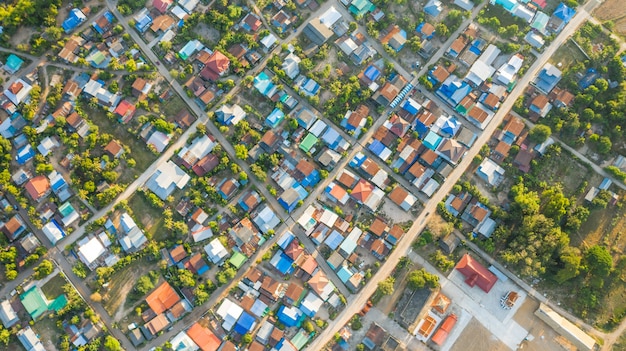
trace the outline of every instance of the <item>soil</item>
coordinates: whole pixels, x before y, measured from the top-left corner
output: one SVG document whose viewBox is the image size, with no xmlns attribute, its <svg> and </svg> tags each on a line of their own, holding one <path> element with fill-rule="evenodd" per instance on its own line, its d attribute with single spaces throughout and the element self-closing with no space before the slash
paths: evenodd
<svg viewBox="0 0 626 351">
<path fill-rule="evenodd" d="M 509 350 L 509 348 L 501 342 L 494 336 L 483 326 L 475 319 L 473 317 L 472 319 L 463 331 L 455 343 L 450 349 L 452 351 L 473 350 L 496 351 L 502 351 Z"/>
<path fill-rule="evenodd" d="M 194 29 L 195 34 L 196 33 L 205 39 L 215 44 L 220 40 L 221 35 L 219 31 L 218 30 L 208 26 L 204 23 L 200 22 Z"/>
<path fill-rule="evenodd" d="M 624 6 L 623 0 L 606 0 L 603 4 L 594 11 L 593 15 L 599 20 L 603 22 L 611 20 L 615 23 L 614 32 L 615 32 L 623 36 L 626 35 L 626 6 Z"/>
</svg>

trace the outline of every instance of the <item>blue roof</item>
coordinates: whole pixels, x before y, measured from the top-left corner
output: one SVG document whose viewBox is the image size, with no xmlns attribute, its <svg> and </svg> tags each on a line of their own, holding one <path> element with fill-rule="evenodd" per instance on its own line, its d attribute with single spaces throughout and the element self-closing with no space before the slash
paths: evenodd
<svg viewBox="0 0 626 351">
<path fill-rule="evenodd" d="M 295 182 L 292 186 L 293 189 L 298 193 L 299 199 L 300 200 L 304 200 L 309 194 L 303 186 L 297 182 Z"/>
<path fill-rule="evenodd" d="M 582 77 L 578 83 L 579 88 L 582 90 L 586 89 L 595 83 L 595 82 L 599 77 L 600 79 L 600 75 L 595 69 L 591 68 L 590 68 L 585 76 Z"/>
<path fill-rule="evenodd" d="M 460 127 L 460 123 L 454 118 L 448 118 L 441 129 L 441 131 L 447 134 L 454 135 L 456 134 Z"/>
<path fill-rule="evenodd" d="M 381 75 L 381 73 L 376 66 L 372 65 L 369 65 L 364 72 L 364 76 L 370 80 L 370 81 L 374 81 L 378 79 Z"/>
<path fill-rule="evenodd" d="M 336 149 L 339 145 L 340 143 L 343 139 L 339 133 L 338 131 L 331 127 L 329 127 L 326 131 L 322 137 L 322 140 L 332 149 Z"/>
<path fill-rule="evenodd" d="M 278 124 L 284 119 L 285 115 L 283 111 L 278 108 L 276 108 L 266 117 L 265 122 L 265 124 L 270 127 L 273 128 L 277 127 Z"/>
<path fill-rule="evenodd" d="M 342 242 L 344 238 L 337 230 L 333 230 L 329 236 L 328 236 L 324 242 L 331 250 L 336 250 L 337 248 Z"/>
<path fill-rule="evenodd" d="M 295 237 L 295 235 L 289 231 L 287 231 L 277 240 L 277 244 L 281 249 L 285 250 L 288 247 L 291 242 Z"/>
<path fill-rule="evenodd" d="M 268 92 L 272 90 L 275 86 L 271 81 L 269 77 L 265 72 L 260 72 L 254 79 L 253 85 L 255 86 L 255 87 L 261 94 L 266 96 Z"/>
<path fill-rule="evenodd" d="M 350 162 L 349 165 L 354 168 L 356 168 L 360 167 L 365 160 L 367 160 L 367 156 L 360 152 L 358 152 Z"/>
<path fill-rule="evenodd" d="M 35 156 L 35 153 L 33 149 L 30 144 L 28 144 L 18 150 L 17 153 L 16 159 L 18 163 L 18 164 L 23 165 Z"/>
<path fill-rule="evenodd" d="M 378 156 L 382 154 L 382 153 L 385 149 L 386 148 L 384 144 L 383 144 L 378 140 L 375 139 L 368 147 L 369 150 L 373 153 Z"/>
<path fill-rule="evenodd" d="M 337 271 L 337 275 L 342 282 L 345 283 L 353 276 L 352 272 L 345 266 L 343 266 Z"/>
<path fill-rule="evenodd" d="M 62 27 L 67 34 L 69 32 L 76 28 L 79 24 L 86 20 L 86 17 L 79 8 L 75 8 L 70 11 L 70 12 L 67 19 L 62 23 Z"/>
<path fill-rule="evenodd" d="M 575 13 L 575 10 L 567 6 L 563 3 L 561 2 L 556 9 L 552 15 L 560 19 L 564 22 L 567 23 L 571 20 Z"/>
<path fill-rule="evenodd" d="M 298 326 L 303 315 L 302 311 L 294 307 L 288 308 L 284 305 L 279 308 L 277 312 L 277 317 L 279 321 L 287 327 L 291 327 Z"/>
<path fill-rule="evenodd" d="M 424 137 L 423 143 L 425 146 L 434 151 L 438 146 L 441 142 L 443 138 L 436 133 L 432 131 L 429 131 L 429 132 L 425 138 Z"/>
<path fill-rule="evenodd" d="M 51 187 L 54 192 L 56 192 L 63 187 L 67 185 L 67 183 L 63 177 L 57 177 L 55 182 L 51 184 Z"/>
<path fill-rule="evenodd" d="M 482 51 L 482 49 L 486 43 L 483 38 L 478 38 L 473 41 L 469 49 L 472 52 L 477 55 L 480 55 Z"/>
<path fill-rule="evenodd" d="M 321 177 L 319 171 L 315 169 L 307 177 L 302 180 L 302 186 L 307 187 L 311 187 L 317 185 L 317 184 L 321 179 Z M 308 192 L 307 195 L 308 197 Z"/>
<path fill-rule="evenodd" d="M 286 275 L 291 273 L 294 269 L 292 265 L 294 262 L 291 258 L 287 256 L 284 252 L 280 251 L 279 253 L 276 253 L 280 256 L 276 257 L 276 256 L 270 261 L 273 265 L 281 274 Z"/>
<path fill-rule="evenodd" d="M 255 318 L 251 315 L 244 311 L 236 323 L 233 330 L 241 335 L 243 335 L 247 333 L 252 329 L 255 324 Z"/>
<path fill-rule="evenodd" d="M 407 99 L 403 105 L 402 104 L 402 109 L 411 114 L 412 115 L 416 115 L 419 111 L 419 107 L 413 104 L 415 101 L 411 99 Z"/>
</svg>

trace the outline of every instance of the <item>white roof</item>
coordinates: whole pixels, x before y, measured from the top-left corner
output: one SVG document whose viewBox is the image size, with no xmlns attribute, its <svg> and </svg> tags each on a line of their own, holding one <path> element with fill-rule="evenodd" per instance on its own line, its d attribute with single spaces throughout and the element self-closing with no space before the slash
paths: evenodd
<svg viewBox="0 0 626 351">
<path fill-rule="evenodd" d="M 195 138 L 190 145 L 184 146 L 178 154 L 179 157 L 184 160 L 191 165 L 195 164 L 198 161 L 207 155 L 212 151 L 216 144 L 214 139 L 205 134 L 201 137 Z"/>
<path fill-rule="evenodd" d="M 9 328 L 17 323 L 19 319 L 16 313 L 10 304 L 9 300 L 4 300 L 0 305 L 0 318 L 5 328 Z"/>
<path fill-rule="evenodd" d="M 207 239 L 212 237 L 213 233 L 210 227 L 206 227 L 202 226 L 200 228 L 193 231 L 192 232 L 192 237 L 193 239 L 196 243 Z"/>
<path fill-rule="evenodd" d="M 381 169 L 379 169 L 379 170 L 373 178 L 372 176 L 371 182 L 375 184 L 377 186 L 381 188 L 385 187 L 385 182 L 386 182 L 388 178 L 388 174 L 385 170 Z"/>
<path fill-rule="evenodd" d="M 501 52 L 501 50 L 491 43 L 487 48 L 481 55 L 478 59 L 478 60 L 482 61 L 488 65 L 491 65 L 493 62 Z"/>
<path fill-rule="evenodd" d="M 263 233 L 267 233 L 269 230 L 273 230 L 280 223 L 280 219 L 276 215 L 272 209 L 266 204 L 264 204 L 262 209 L 258 212 L 256 217 L 253 220 L 254 222 L 259 228 Z"/>
<path fill-rule="evenodd" d="M 590 336 L 578 327 L 543 303 L 541 303 L 539 308 L 535 313 L 535 315 L 552 327 L 559 333 L 575 344 L 573 345 L 582 350 L 592 350 L 595 345 L 595 339 Z"/>
<path fill-rule="evenodd" d="M 423 192 L 429 197 L 431 197 L 435 191 L 436 191 L 439 186 L 439 183 L 435 180 L 432 178 L 431 177 L 421 190 Z"/>
<path fill-rule="evenodd" d="M 278 39 L 272 33 L 261 39 L 261 45 L 262 43 L 264 47 L 268 49 L 272 47 L 277 41 Z"/>
<path fill-rule="evenodd" d="M 125 211 L 120 217 L 120 223 L 122 227 L 122 229 L 126 232 L 130 232 L 130 230 L 137 226 L 135 222 L 131 216 L 127 213 Z"/>
<path fill-rule="evenodd" d="M 303 306 L 308 310 L 316 313 L 321 307 L 322 306 L 324 301 L 318 297 L 311 291 L 309 291 L 309 292 L 306 296 L 301 302 L 301 306 Z"/>
<path fill-rule="evenodd" d="M 173 7 L 169 10 L 178 18 L 181 19 L 185 19 L 188 15 L 180 6 L 177 5 Z"/>
<path fill-rule="evenodd" d="M 173 192 L 175 187 L 180 189 L 184 188 L 190 179 L 190 176 L 170 160 L 168 160 L 165 164 L 161 165 L 153 174 L 146 184 L 147 187 L 163 200 L 164 200 Z"/>
<path fill-rule="evenodd" d="M 365 204 L 366 206 L 375 211 L 380 203 L 380 201 L 384 198 L 385 194 L 382 190 L 375 186 L 371 194 L 367 200 Z"/>
<path fill-rule="evenodd" d="M 490 159 L 486 157 L 483 161 L 479 167 L 479 171 L 485 175 L 489 184 L 494 185 L 498 182 L 498 178 L 504 174 L 505 170 L 500 166 Z"/>
<path fill-rule="evenodd" d="M 496 69 L 481 60 L 477 60 L 472 66 L 465 79 L 471 82 L 477 86 L 481 85 L 485 81 L 492 76 Z"/>
<path fill-rule="evenodd" d="M 8 89 L 5 90 L 4 93 L 7 98 L 16 105 L 18 105 L 26 100 L 29 96 L 30 91 L 32 90 L 32 86 L 20 78 L 13 84 L 22 84 L 22 88 L 15 94 L 14 94 Z"/>
<path fill-rule="evenodd" d="M 513 55 L 508 62 L 503 64 L 497 71 L 496 80 L 497 80 L 506 85 L 508 85 L 512 81 L 514 77 L 521 68 L 523 64 L 523 59 L 517 55 Z"/>
<path fill-rule="evenodd" d="M 319 137 L 324 130 L 326 129 L 327 125 L 325 122 L 320 119 L 315 122 L 315 123 L 308 131 L 316 137 Z"/>
<path fill-rule="evenodd" d="M 314 229 L 314 228 L 317 223 L 317 221 L 312 217 L 315 211 L 315 207 L 311 205 L 309 205 L 297 221 L 300 225 L 307 233 L 307 235 L 309 231 Z"/>
<path fill-rule="evenodd" d="M 67 216 L 63 218 L 62 217 L 63 226 L 66 227 L 70 226 L 72 224 L 80 218 L 79 214 L 74 210 Z"/>
<path fill-rule="evenodd" d="M 184 330 L 183 330 L 170 340 L 171 345 L 173 350 L 180 351 L 195 351 L 199 349 L 199 348 L 187 334 Z"/>
<path fill-rule="evenodd" d="M 299 64 L 301 60 L 298 56 L 292 53 L 290 53 L 290 54 L 286 56 L 282 64 L 282 68 L 283 70 L 290 79 L 294 79 L 300 73 L 299 68 Z"/>
<path fill-rule="evenodd" d="M 518 6 L 514 9 L 512 14 L 523 19 L 527 22 L 530 23 L 534 17 L 536 13 L 525 6 L 521 5 L 519 6 Z"/>
<path fill-rule="evenodd" d="M 319 17 L 320 23 L 330 29 L 342 16 L 341 15 L 335 8 L 336 7 L 332 6 L 330 8 Z"/>
<path fill-rule="evenodd" d="M 86 244 L 81 245 L 78 251 L 78 254 L 81 260 L 88 266 L 92 265 L 100 256 L 106 252 L 105 248 L 102 244 L 96 237 L 92 237 L 92 238 L 85 243 Z"/>
<path fill-rule="evenodd" d="M 166 148 L 170 141 L 170 136 L 160 131 L 155 131 L 150 137 L 147 142 L 147 144 L 152 145 L 156 150 L 156 151 L 160 153 Z"/>
<path fill-rule="evenodd" d="M 59 146 L 59 144 L 56 138 L 50 138 L 49 136 L 44 139 L 40 143 L 37 148 L 40 153 L 44 156 L 46 156 L 50 153 L 52 149 Z"/>
<path fill-rule="evenodd" d="M 228 253 L 226 249 L 218 239 L 215 239 L 205 246 L 204 249 L 208 256 L 211 261 L 215 264 L 219 263 L 220 261 L 228 255 Z"/>
<path fill-rule="evenodd" d="M 222 326 L 225 330 L 230 331 L 236 322 L 243 312 L 243 308 L 229 299 L 225 299 L 216 312 L 216 314 L 220 316 L 223 320 Z"/>
<path fill-rule="evenodd" d="M 125 252 L 131 252 L 135 251 L 141 247 L 147 240 L 147 239 L 143 232 L 137 227 L 133 227 L 126 236 L 121 239 L 120 243 Z"/>
<path fill-rule="evenodd" d="M 324 209 L 324 213 L 323 211 L 321 218 L 320 216 L 320 221 L 330 228 L 332 228 L 334 224 L 339 217 L 336 213 L 327 209 Z"/>
<path fill-rule="evenodd" d="M 48 222 L 42 229 L 43 232 L 53 245 L 55 244 L 64 237 L 64 233 L 52 222 Z"/>
</svg>

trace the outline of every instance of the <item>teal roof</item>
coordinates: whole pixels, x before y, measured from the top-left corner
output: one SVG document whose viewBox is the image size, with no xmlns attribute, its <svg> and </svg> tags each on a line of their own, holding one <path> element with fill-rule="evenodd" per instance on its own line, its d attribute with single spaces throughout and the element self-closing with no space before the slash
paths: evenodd
<svg viewBox="0 0 626 351">
<path fill-rule="evenodd" d="M 32 319 L 36 319 L 48 310 L 48 305 L 44 295 L 42 291 L 37 286 L 33 286 L 19 297 L 26 311 L 30 314 Z"/>
<path fill-rule="evenodd" d="M 337 273 L 338 276 L 343 283 L 346 283 L 352 276 L 353 275 L 350 271 L 346 266 L 342 266 Z"/>
<path fill-rule="evenodd" d="M 531 27 L 541 32 L 543 32 L 548 22 L 550 17 L 546 14 L 538 11 L 531 25 Z"/>
<path fill-rule="evenodd" d="M 14 54 L 10 54 L 7 59 L 5 65 L 7 67 L 12 71 L 15 72 L 20 68 L 24 61 L 20 58 Z"/>
<path fill-rule="evenodd" d="M 500 5 L 508 11 L 511 12 L 517 5 L 517 1 L 513 0 L 496 0 L 495 3 L 495 4 Z"/>
<path fill-rule="evenodd" d="M 423 142 L 424 145 L 433 151 L 437 149 L 443 138 L 436 133 L 432 131 L 430 131 L 424 139 Z"/>
<path fill-rule="evenodd" d="M 351 4 L 349 9 L 354 15 L 358 16 L 362 16 L 369 12 L 374 10 L 375 9 L 375 5 L 374 5 L 368 0 L 354 0 Z"/>
<path fill-rule="evenodd" d="M 314 145 L 318 142 L 318 138 L 313 135 L 314 134 L 309 133 L 302 141 L 299 146 L 300 149 L 306 152 L 309 152 Z"/>
<path fill-rule="evenodd" d="M 306 344 L 309 340 L 311 338 L 309 334 L 308 336 L 303 329 L 299 329 L 301 330 L 290 340 L 293 346 L 297 348 L 297 350 L 301 350 Z"/>
<path fill-rule="evenodd" d="M 62 217 L 66 217 L 72 213 L 76 211 L 75 210 L 72 205 L 68 202 L 67 202 L 58 208 L 59 212 L 64 216 Z"/>
</svg>

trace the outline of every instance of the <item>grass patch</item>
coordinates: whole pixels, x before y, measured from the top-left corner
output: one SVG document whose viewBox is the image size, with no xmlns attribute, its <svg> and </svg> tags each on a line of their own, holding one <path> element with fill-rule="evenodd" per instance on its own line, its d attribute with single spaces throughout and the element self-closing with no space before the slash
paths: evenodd
<svg viewBox="0 0 626 351">
<path fill-rule="evenodd" d="M 173 120 L 173 117 L 181 111 L 187 109 L 187 105 L 182 99 L 181 97 L 176 94 L 171 97 L 171 99 L 165 102 L 161 105 L 163 113 L 169 121 Z"/>
<path fill-rule="evenodd" d="M 134 214 L 137 220 L 141 222 L 145 233 L 148 237 L 158 241 L 166 239 L 168 235 L 167 231 L 163 230 L 164 219 L 161 210 L 155 208 L 147 201 L 143 195 L 139 193 L 135 193 L 130 199 L 128 203 Z"/>
<path fill-rule="evenodd" d="M 585 56 L 577 46 L 569 40 L 561 46 L 556 51 L 550 59 L 550 62 L 555 65 L 561 63 L 562 65 L 560 69 L 564 71 L 568 70 L 570 67 L 579 62 L 583 62 L 586 58 Z"/>
<path fill-rule="evenodd" d="M 52 300 L 64 293 L 63 286 L 68 283 L 62 274 L 63 273 L 59 273 L 48 281 L 48 282 L 41 287 L 42 291 L 48 300 Z"/>
<path fill-rule="evenodd" d="M 115 319 L 118 310 L 122 307 L 125 309 L 133 306 L 138 301 L 136 300 L 132 301 L 128 298 L 138 278 L 154 268 L 154 262 L 150 262 L 144 258 L 137 260 L 113 274 L 109 283 L 108 290 L 103 301 L 103 306 L 109 315 Z"/>
<path fill-rule="evenodd" d="M 99 127 L 101 133 L 107 133 L 112 135 L 130 147 L 131 151 L 131 156 L 136 162 L 136 166 L 133 168 L 126 167 L 120 178 L 119 182 L 129 182 L 135 179 L 133 177 L 140 175 L 152 163 L 156 160 L 157 156 L 152 153 L 147 147 L 146 143 L 135 135 L 126 130 L 131 126 L 121 124 L 116 121 L 109 120 L 104 111 L 100 109 L 91 109 L 87 104 L 83 104 L 83 108 L 91 121 Z"/>
</svg>

